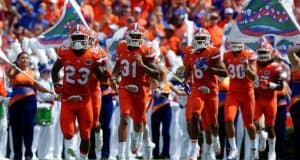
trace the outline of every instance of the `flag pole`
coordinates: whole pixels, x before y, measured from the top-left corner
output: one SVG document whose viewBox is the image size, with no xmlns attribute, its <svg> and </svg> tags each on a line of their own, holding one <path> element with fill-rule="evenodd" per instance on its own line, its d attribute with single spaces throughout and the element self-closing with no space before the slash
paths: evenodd
<svg viewBox="0 0 300 160">
<path fill-rule="evenodd" d="M 47 92 L 51 93 L 53 92 L 49 90 L 41 85 L 40 84 L 37 80 L 27 73 L 25 72 L 20 68 L 14 64 L 9 61 L 8 59 L 0 49 L 0 58 L 6 63 L 13 67 L 18 71 L 24 75 L 28 78 L 32 80 L 36 83 L 41 87 L 47 91 Z"/>
</svg>

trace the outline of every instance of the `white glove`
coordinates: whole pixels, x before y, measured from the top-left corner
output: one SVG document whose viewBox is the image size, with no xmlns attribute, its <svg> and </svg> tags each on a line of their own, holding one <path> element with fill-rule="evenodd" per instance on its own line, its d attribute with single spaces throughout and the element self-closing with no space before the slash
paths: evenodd
<svg viewBox="0 0 300 160">
<path fill-rule="evenodd" d="M 158 87 L 157 89 L 155 89 L 153 94 L 154 94 L 155 97 L 159 97 L 161 95 L 161 91 Z"/>
<path fill-rule="evenodd" d="M 201 86 L 197 89 L 199 90 L 204 94 L 209 94 L 211 92 L 209 88 L 206 86 Z"/>
<path fill-rule="evenodd" d="M 277 87 L 278 87 L 278 84 L 277 84 L 273 82 L 269 82 L 269 88 L 273 90 Z"/>
</svg>

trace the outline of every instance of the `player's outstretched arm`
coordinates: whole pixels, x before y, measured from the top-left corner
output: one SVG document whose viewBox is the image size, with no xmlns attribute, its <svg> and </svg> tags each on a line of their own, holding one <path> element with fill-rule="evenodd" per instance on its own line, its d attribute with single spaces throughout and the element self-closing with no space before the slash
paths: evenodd
<svg viewBox="0 0 300 160">
<path fill-rule="evenodd" d="M 225 65 L 221 60 L 216 62 L 215 62 L 213 66 L 214 67 L 209 67 L 207 68 L 207 72 L 209 72 L 213 74 L 215 74 L 221 77 L 227 77 L 228 75 L 227 71 L 225 67 Z"/>
<path fill-rule="evenodd" d="M 63 64 L 58 60 L 54 63 L 51 74 L 53 83 L 55 84 L 59 82 L 59 72 L 60 70 L 63 66 Z"/>
<path fill-rule="evenodd" d="M 256 71 L 257 73 L 256 65 L 256 61 L 249 61 L 248 63 L 248 59 L 245 63 L 245 72 L 248 77 L 252 80 L 254 81 L 256 77 Z"/>
<path fill-rule="evenodd" d="M 300 69 L 300 46 L 298 45 L 296 46 L 294 46 L 288 49 L 288 57 L 290 62 L 292 66 L 293 67 L 294 67 L 298 66 Z"/>
<path fill-rule="evenodd" d="M 113 80 L 117 80 L 119 76 L 121 73 L 120 65 L 120 61 L 118 59 L 117 62 L 116 62 L 112 72 L 112 78 Z"/>
<path fill-rule="evenodd" d="M 103 82 L 107 82 L 107 81 L 111 76 L 112 78 L 112 73 L 111 68 L 110 70 L 107 64 L 109 63 L 105 61 L 106 62 L 103 62 L 96 67 L 94 68 L 93 72 L 97 79 Z"/>
<path fill-rule="evenodd" d="M 275 81 L 270 83 L 269 86 L 271 89 L 278 90 L 279 91 L 283 89 L 284 85 L 283 81 L 278 75 L 275 79 Z"/>
<path fill-rule="evenodd" d="M 160 71 L 156 64 L 155 63 L 151 61 L 152 62 L 147 62 L 146 60 L 145 64 L 142 59 L 142 56 L 138 54 L 136 56 L 135 54 L 135 59 L 138 63 L 143 69 L 143 71 L 147 73 L 151 78 L 158 80 L 160 79 Z"/>
<path fill-rule="evenodd" d="M 62 90 L 62 84 L 59 84 L 59 73 L 60 69 L 64 66 L 63 65 L 59 60 L 57 60 L 54 65 L 52 69 L 51 76 L 52 76 L 52 80 L 54 85 L 55 91 L 57 94 L 61 94 L 60 93 Z"/>
</svg>

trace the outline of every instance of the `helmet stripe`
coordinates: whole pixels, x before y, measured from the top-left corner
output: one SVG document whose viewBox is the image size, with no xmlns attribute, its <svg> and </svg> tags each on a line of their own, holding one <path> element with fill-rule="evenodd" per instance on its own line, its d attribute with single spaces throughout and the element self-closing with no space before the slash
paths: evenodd
<svg viewBox="0 0 300 160">
<path fill-rule="evenodd" d="M 76 27 L 76 32 L 78 32 L 79 34 L 80 30 L 80 25 L 77 24 Z"/>
<path fill-rule="evenodd" d="M 134 26 L 134 30 L 138 30 L 138 23 L 135 23 Z"/>
</svg>

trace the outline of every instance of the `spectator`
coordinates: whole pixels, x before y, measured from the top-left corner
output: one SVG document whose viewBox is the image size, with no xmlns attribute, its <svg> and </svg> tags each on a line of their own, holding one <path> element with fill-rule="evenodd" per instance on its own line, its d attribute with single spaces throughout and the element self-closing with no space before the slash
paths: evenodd
<svg viewBox="0 0 300 160">
<path fill-rule="evenodd" d="M 150 15 L 147 26 L 146 25 L 147 31 L 145 34 L 146 39 L 147 39 L 151 41 L 155 39 L 155 38 L 159 38 L 163 36 L 164 36 L 164 28 L 163 24 L 159 23 L 158 17 L 155 14 L 151 14 L 153 15 Z"/>
<path fill-rule="evenodd" d="M 55 0 L 50 0 L 48 4 L 47 2 L 46 9 L 46 11 L 44 16 L 45 20 L 47 20 L 49 22 L 56 22 L 60 16 L 60 9 L 58 8 L 56 2 L 55 4 Z"/>
<path fill-rule="evenodd" d="M 220 48 L 222 44 L 223 29 L 217 25 L 219 24 L 218 23 L 220 19 L 220 17 L 217 12 L 212 12 L 209 17 L 208 22 L 209 20 L 208 24 L 207 29 L 210 33 L 211 35 L 211 40 L 214 46 L 218 48 Z"/>
<path fill-rule="evenodd" d="M 23 72 L 18 71 L 15 67 L 11 67 L 8 71 L 8 77 L 10 77 L 12 86 L 12 96 L 9 103 L 9 119 L 11 127 L 12 132 L 14 155 L 14 159 L 22 159 L 23 155 L 22 150 L 23 142 L 25 147 L 25 159 L 31 159 L 33 155 L 31 148 L 33 139 L 33 129 L 35 121 L 35 116 L 37 109 L 36 89 L 42 92 L 47 92 L 52 93 L 41 86 L 31 79 L 24 75 L 23 71 L 24 72 L 34 78 L 35 76 L 34 72 L 29 68 L 29 55 L 25 52 L 21 52 L 17 57 L 16 62 L 16 66 L 20 68 Z"/>
<path fill-rule="evenodd" d="M 19 22 L 19 25 L 25 28 L 32 29 L 34 28 L 34 24 L 37 19 L 37 14 L 34 12 L 33 7 L 32 5 L 28 5 L 26 8 L 24 13 L 22 13 L 22 16 Z"/>
<path fill-rule="evenodd" d="M 106 35 L 108 36 L 114 33 L 112 33 L 113 30 L 111 28 L 112 25 L 117 25 L 119 23 L 119 19 L 113 12 L 111 7 L 109 6 L 108 5 L 105 9 L 104 17 L 103 17 L 104 19 L 102 21 L 102 32 Z"/>
<path fill-rule="evenodd" d="M 218 27 L 224 28 L 224 27 L 226 24 L 231 22 L 234 21 L 234 10 L 231 8 L 225 8 L 224 13 L 224 18 L 220 21 L 218 25 L 220 26 Z"/>
<path fill-rule="evenodd" d="M 94 22 L 94 19 L 95 15 L 93 9 L 93 7 L 89 4 L 89 0 L 83 0 L 83 4 L 81 6 L 81 10 L 83 15 L 85 19 L 89 26 L 92 22 Z"/>
<path fill-rule="evenodd" d="M 46 28 L 46 26 L 47 26 L 49 22 L 44 18 L 45 14 L 45 11 L 43 9 L 39 9 L 37 14 L 37 18 L 33 25 L 33 29 L 34 28 L 38 25 L 40 25 L 43 27 L 41 28 Z"/>
</svg>

